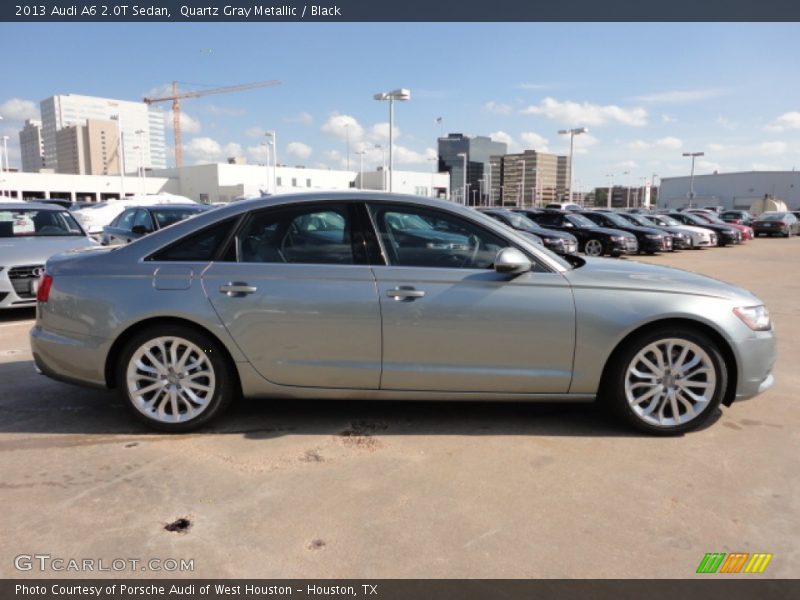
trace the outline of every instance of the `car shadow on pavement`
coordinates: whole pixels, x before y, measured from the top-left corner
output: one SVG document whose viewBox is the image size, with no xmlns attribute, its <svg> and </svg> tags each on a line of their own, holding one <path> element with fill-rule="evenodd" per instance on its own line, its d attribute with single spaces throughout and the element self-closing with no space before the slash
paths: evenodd
<svg viewBox="0 0 800 600">
<path fill-rule="evenodd" d="M 633 437 L 642 435 L 626 427 L 593 403 L 548 403 L 405 401 L 362 401 L 271 399 L 238 399 L 219 420 L 191 435 L 240 435 L 255 441 L 290 435 L 330 435 L 348 437 L 411 435 L 497 436 L 502 435 L 602 437 Z M 115 392 L 78 387 L 54 381 L 35 374 L 31 359 L 0 363 L 0 433 L 71 434 L 81 435 L 170 437 L 151 430 L 136 420 Z M 704 427 L 712 425 L 722 413 L 718 410 Z"/>
<path fill-rule="evenodd" d="M 0 324 L 7 323 L 12 323 L 27 320 L 35 319 L 36 315 L 35 308 L 15 308 L 11 309 L 7 309 L 0 311 Z"/>
</svg>

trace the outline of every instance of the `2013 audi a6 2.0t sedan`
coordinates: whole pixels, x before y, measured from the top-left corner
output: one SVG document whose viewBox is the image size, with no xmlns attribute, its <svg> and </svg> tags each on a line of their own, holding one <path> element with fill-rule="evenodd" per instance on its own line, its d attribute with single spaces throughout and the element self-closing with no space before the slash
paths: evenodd
<svg viewBox="0 0 800 600">
<path fill-rule="evenodd" d="M 219 417 L 234 396 L 325 399 L 601 401 L 636 429 L 655 434 L 674 434 L 697 428 L 723 405 L 758 394 L 771 386 L 776 341 L 764 303 L 747 291 L 693 273 L 629 261 L 557 256 L 479 212 L 444 201 L 379 193 L 320 193 L 252 199 L 210 211 L 122 247 L 50 258 L 38 289 L 37 318 L 30 337 L 37 369 L 55 379 L 118 390 L 133 414 L 159 430 L 188 431 Z"/>
</svg>

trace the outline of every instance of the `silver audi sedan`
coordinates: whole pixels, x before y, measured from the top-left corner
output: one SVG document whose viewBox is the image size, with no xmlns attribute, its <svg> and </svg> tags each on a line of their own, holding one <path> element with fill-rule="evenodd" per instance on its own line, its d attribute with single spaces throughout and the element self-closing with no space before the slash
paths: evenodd
<svg viewBox="0 0 800 600">
<path fill-rule="evenodd" d="M 629 261 L 557 256 L 475 210 L 428 198 L 357 192 L 289 195 L 242 201 L 198 216 L 123 247 L 50 259 L 38 287 L 37 320 L 30 337 L 37 369 L 55 379 L 118 391 L 135 416 L 157 429 L 176 432 L 198 428 L 220 415 L 235 396 L 258 397 L 389 400 L 601 401 L 631 426 L 652 434 L 677 434 L 699 427 L 724 404 L 756 395 L 772 386 L 776 347 L 770 316 L 762 302 L 748 291 L 692 273 Z"/>
</svg>

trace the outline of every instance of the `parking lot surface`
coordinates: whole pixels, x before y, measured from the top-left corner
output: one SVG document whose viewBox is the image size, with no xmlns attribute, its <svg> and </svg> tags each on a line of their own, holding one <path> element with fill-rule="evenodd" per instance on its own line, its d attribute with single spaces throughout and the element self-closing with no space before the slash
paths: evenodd
<svg viewBox="0 0 800 600">
<path fill-rule="evenodd" d="M 771 310 L 780 344 L 775 387 L 763 395 L 721 410 L 708 428 L 677 438 L 651 438 L 628 431 L 591 405 L 241 401 L 213 428 L 187 435 L 155 435 L 135 422 L 113 394 L 59 384 L 34 373 L 27 337 L 34 311 L 0 313 L 0 503 L 0 574 L 4 577 L 138 576 L 368 578 L 692 577 L 706 552 L 766 552 L 775 555 L 762 577 L 800 577 L 800 484 L 800 412 L 797 407 L 800 376 L 796 355 L 800 336 L 800 239 L 758 239 L 739 247 L 675 253 L 635 259 L 692 270 L 748 288 L 762 298 Z M 193 572 L 141 571 L 141 562 L 134 572 L 16 571 L 15 556 L 36 554 L 67 559 L 193 560 Z M 189 529 L 168 532 L 163 526 L 182 517 Z"/>
</svg>

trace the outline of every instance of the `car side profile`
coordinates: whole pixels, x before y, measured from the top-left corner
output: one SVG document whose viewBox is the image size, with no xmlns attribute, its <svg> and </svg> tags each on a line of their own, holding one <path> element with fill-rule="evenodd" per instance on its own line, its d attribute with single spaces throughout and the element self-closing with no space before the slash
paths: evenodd
<svg viewBox="0 0 800 600">
<path fill-rule="evenodd" d="M 169 204 L 167 205 L 155 205 L 135 206 L 126 209 L 109 224 L 103 228 L 101 239 L 102 245 L 119 244 L 129 243 L 143 236 L 193 216 L 210 209 L 209 205 L 197 204 Z"/>
<path fill-rule="evenodd" d="M 635 254 L 639 251 L 637 239 L 633 234 L 614 228 L 602 227 L 584 216 L 573 211 L 561 211 L 549 210 L 541 212 L 520 209 L 516 210 L 544 228 L 570 233 L 577 238 L 579 245 L 579 250 L 590 256 L 597 257 L 605 255 L 617 257 L 627 254 Z"/>
<path fill-rule="evenodd" d="M 128 244 L 78 256 L 60 255 L 49 260 L 38 289 L 36 323 L 30 334 L 36 368 L 55 379 L 117 391 L 131 412 L 153 428 L 174 432 L 197 429 L 219 416 L 234 397 L 388 400 L 601 401 L 634 428 L 653 434 L 677 434 L 699 427 L 715 414 L 719 405 L 754 396 L 772 386 L 776 341 L 764 303 L 745 290 L 689 272 L 638 263 L 574 257 L 565 260 L 476 210 L 439 200 L 394 194 L 342 192 L 288 195 L 243 201 L 210 211 Z"/>
</svg>

